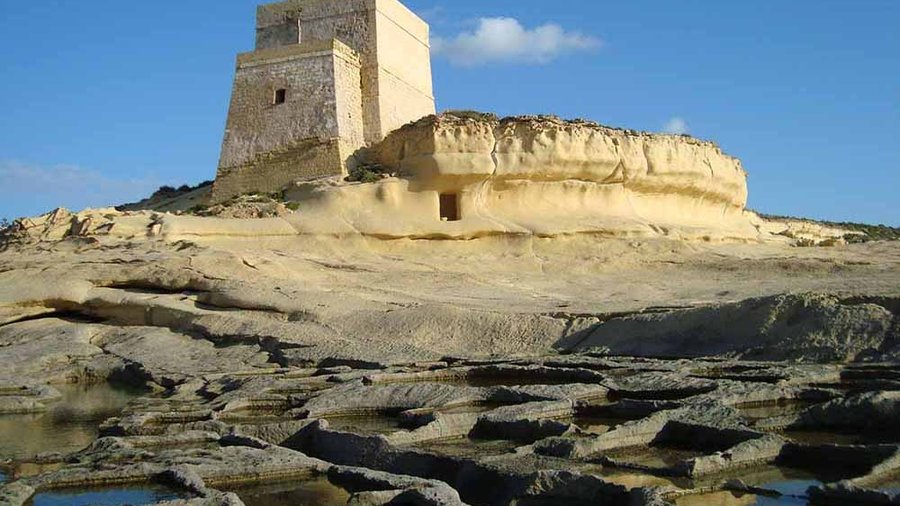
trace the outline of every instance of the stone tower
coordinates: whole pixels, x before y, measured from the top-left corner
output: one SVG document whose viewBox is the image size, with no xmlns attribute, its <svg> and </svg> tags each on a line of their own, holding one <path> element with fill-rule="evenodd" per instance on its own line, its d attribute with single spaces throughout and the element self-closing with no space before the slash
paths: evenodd
<svg viewBox="0 0 900 506">
<path fill-rule="evenodd" d="M 380 141 L 386 134 L 404 124 L 435 112 L 431 73 L 428 25 L 397 0 L 288 0 L 257 7 L 256 51 L 239 55 L 223 145 L 212 200 L 218 202 L 246 192 L 276 192 L 292 181 L 345 173 L 355 151 L 367 144 Z"/>
</svg>

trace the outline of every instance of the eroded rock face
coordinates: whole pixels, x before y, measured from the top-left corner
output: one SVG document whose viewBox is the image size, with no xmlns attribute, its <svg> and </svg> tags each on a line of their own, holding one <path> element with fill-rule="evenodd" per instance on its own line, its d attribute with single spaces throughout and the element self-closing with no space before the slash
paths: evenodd
<svg viewBox="0 0 900 506">
<path fill-rule="evenodd" d="M 122 212 L 112 208 L 102 209 L 91 209 L 76 213 L 63 208 L 60 208 L 40 216 L 18 219 L 8 228 L 0 231 L 0 249 L 15 245 L 21 245 L 80 238 L 90 240 L 98 236 L 110 237 L 122 240 L 145 238 L 152 235 L 156 214 L 147 211 L 133 212 Z"/>
<path fill-rule="evenodd" d="M 897 367 L 874 364 L 826 365 L 610 357 L 593 353 L 547 355 L 555 345 L 569 351 L 601 329 L 636 321 L 635 330 L 662 332 L 680 321 L 686 330 L 681 341 L 655 340 L 659 351 L 668 342 L 691 354 L 742 354 L 745 359 L 790 351 L 796 360 L 888 360 L 898 356 L 897 245 L 888 243 L 800 249 L 771 245 L 689 245 L 674 241 L 601 241 L 591 238 L 448 241 L 318 240 L 313 238 L 260 241 L 229 239 L 169 243 L 157 237 L 105 236 L 96 229 L 64 239 L 12 245 L 0 257 L 0 412 L 39 415 L 62 406 L 59 382 L 137 381 L 156 393 L 136 400 L 100 426 L 105 437 L 78 455 L 36 455 L 34 461 L 0 462 L 1 498 L 27 497 L 57 487 L 99 482 L 138 483 L 176 475 L 192 497 L 176 504 L 228 504 L 229 482 L 246 476 L 265 484 L 298 474 L 323 473 L 359 504 L 436 496 L 429 504 L 500 504 L 606 500 L 610 504 L 665 504 L 664 499 L 709 490 L 700 477 L 725 470 L 753 487 L 767 483 L 739 473 L 741 466 L 851 459 L 895 473 L 896 438 L 856 422 L 858 413 L 879 414 L 883 426 L 896 426 Z M 792 432 L 824 429 L 855 431 L 864 444 L 808 449 Z M 881 477 L 861 468 L 845 476 L 867 479 L 854 484 L 878 491 Z M 70 230 L 72 217 L 60 217 L 47 231 Z M 824 290 L 817 295 L 768 296 L 797 289 Z M 671 491 L 672 474 L 696 482 Z M 646 342 L 628 330 L 618 344 Z M 638 471 L 631 485 L 622 484 L 621 472 Z M 769 337 L 756 343 L 741 338 L 751 332 Z M 713 478 L 714 490 L 735 485 Z M 845 420 L 835 429 L 819 420 Z M 709 325 L 703 331 L 685 313 Z M 713 334 L 724 346 L 711 350 Z M 702 451 L 682 448 L 702 441 Z M 854 287 L 857 295 L 833 292 Z"/>
<path fill-rule="evenodd" d="M 375 157 L 379 162 L 436 187 L 453 187 L 456 179 L 507 181 L 522 180 L 540 182 L 580 181 L 606 185 L 619 185 L 634 193 L 679 195 L 743 209 L 747 199 L 746 174 L 739 160 L 726 154 L 716 144 L 681 135 L 661 135 L 606 127 L 587 121 L 564 121 L 554 117 L 515 117 L 497 120 L 488 116 L 463 118 L 451 115 L 443 115 L 424 119 L 395 131 L 382 143 L 374 147 Z"/>
<path fill-rule="evenodd" d="M 899 300 L 894 297 L 840 297 L 834 294 L 807 293 L 803 294 L 785 294 L 705 307 L 648 314 L 638 314 L 612 319 L 597 327 L 580 342 L 571 345 L 578 349 L 599 347 L 618 354 L 689 357 L 725 355 L 764 360 L 812 360 L 825 362 L 897 360 L 900 351 L 895 344 L 900 337 Z"/>
<path fill-rule="evenodd" d="M 746 175 L 739 160 L 726 154 L 715 144 L 685 136 L 652 134 L 610 128 L 583 121 L 563 121 L 553 117 L 521 117 L 499 120 L 490 116 L 463 117 L 444 115 L 429 117 L 395 131 L 363 156 L 370 162 L 400 175 L 374 184 L 337 185 L 320 181 L 299 183 L 287 192 L 288 198 L 300 201 L 304 212 L 290 220 L 297 229 L 307 232 L 328 230 L 388 237 L 466 238 L 504 234 L 552 236 L 582 233 L 608 234 L 614 236 L 670 236 L 685 239 L 762 240 L 758 217 L 744 210 L 747 199 Z"/>
</svg>

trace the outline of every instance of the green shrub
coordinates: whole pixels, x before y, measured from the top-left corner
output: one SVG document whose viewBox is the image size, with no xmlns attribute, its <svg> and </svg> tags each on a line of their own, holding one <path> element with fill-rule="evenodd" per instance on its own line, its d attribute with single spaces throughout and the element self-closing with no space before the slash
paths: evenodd
<svg viewBox="0 0 900 506">
<path fill-rule="evenodd" d="M 778 220 L 783 221 L 788 220 L 818 224 L 824 226 L 849 230 L 855 232 L 859 232 L 859 234 L 845 234 L 844 239 L 849 243 L 864 243 L 872 241 L 883 240 L 887 241 L 900 240 L 900 227 L 892 227 L 882 224 L 877 225 L 849 222 L 842 222 L 822 221 L 810 219 L 789 217 L 776 215 L 772 215 L 756 212 L 761 217 L 768 220 Z"/>
<path fill-rule="evenodd" d="M 362 164 L 350 170 L 346 181 L 350 182 L 373 183 L 381 180 L 392 175 L 391 171 L 382 165 L 375 163 L 369 163 L 367 164 Z"/>
<path fill-rule="evenodd" d="M 169 198 L 207 187 L 211 186 L 215 183 L 211 179 L 200 183 L 196 186 L 182 185 L 177 188 L 169 185 L 162 185 L 150 198 Z"/>
<path fill-rule="evenodd" d="M 444 115 L 462 119 L 470 119 L 478 121 L 498 121 L 499 119 L 497 115 L 493 113 L 488 113 L 472 110 L 448 110 L 443 113 Z"/>
<path fill-rule="evenodd" d="M 874 239 L 867 235 L 855 234 L 847 234 L 842 237 L 849 244 L 860 244 L 870 242 Z"/>
<path fill-rule="evenodd" d="M 166 185 L 162 185 L 153 195 L 154 197 L 159 196 L 169 195 L 177 192 L 176 188 Z"/>
<path fill-rule="evenodd" d="M 835 223 L 825 222 L 830 226 L 847 229 L 855 232 L 859 232 L 862 234 L 848 234 L 843 237 L 849 243 L 862 243 L 881 240 L 888 241 L 900 240 L 900 228 L 883 225 L 872 225 L 853 223 Z"/>
</svg>

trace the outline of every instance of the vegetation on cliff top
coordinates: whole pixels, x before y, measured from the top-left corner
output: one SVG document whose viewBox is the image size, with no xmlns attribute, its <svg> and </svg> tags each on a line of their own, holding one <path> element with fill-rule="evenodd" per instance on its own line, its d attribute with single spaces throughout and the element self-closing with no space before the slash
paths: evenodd
<svg viewBox="0 0 900 506">
<path fill-rule="evenodd" d="M 165 198 L 171 198 L 199 189 L 213 185 L 214 181 L 208 180 L 201 183 L 194 187 L 187 185 L 183 185 L 177 188 L 165 185 L 160 187 L 157 191 L 152 194 L 150 198 L 156 198 L 160 199 Z"/>
<path fill-rule="evenodd" d="M 395 175 L 395 173 L 389 168 L 377 163 L 363 163 L 349 170 L 349 175 L 344 179 L 348 182 L 373 183 Z"/>
<path fill-rule="evenodd" d="M 765 220 L 788 221 L 793 221 L 814 224 L 828 227 L 848 230 L 856 233 L 847 234 L 843 238 L 849 243 L 863 243 L 873 241 L 885 240 L 887 241 L 900 240 L 900 227 L 893 227 L 882 224 L 867 224 L 852 222 L 836 222 L 767 214 L 763 213 L 756 213 Z"/>
<path fill-rule="evenodd" d="M 464 109 L 462 110 L 448 110 L 421 118 L 404 125 L 398 130 L 413 128 L 419 128 L 434 124 L 442 120 L 485 122 L 497 124 L 502 124 L 531 121 L 583 126 L 593 128 L 600 128 L 623 133 L 627 135 L 638 136 L 659 136 L 680 137 L 690 142 L 713 145 L 711 146 L 720 147 L 716 142 L 699 138 L 689 134 L 674 134 L 637 130 L 628 128 L 616 127 L 600 123 L 596 121 L 583 118 L 568 119 L 552 114 L 519 115 L 501 117 L 495 113 Z"/>
</svg>

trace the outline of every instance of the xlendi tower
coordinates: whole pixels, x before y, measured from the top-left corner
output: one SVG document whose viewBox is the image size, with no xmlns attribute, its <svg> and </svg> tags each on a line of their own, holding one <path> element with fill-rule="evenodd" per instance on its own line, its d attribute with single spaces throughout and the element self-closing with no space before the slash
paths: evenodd
<svg viewBox="0 0 900 506">
<path fill-rule="evenodd" d="M 431 73 L 428 25 L 397 0 L 290 0 L 260 6 L 257 13 L 256 50 L 238 56 L 234 84 L 213 198 L 220 201 L 245 192 L 270 192 L 279 190 L 292 180 L 343 174 L 353 162 L 353 153 L 368 143 L 380 141 L 387 133 L 404 124 L 435 112 Z"/>
</svg>

